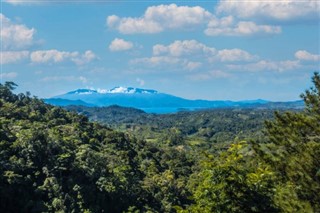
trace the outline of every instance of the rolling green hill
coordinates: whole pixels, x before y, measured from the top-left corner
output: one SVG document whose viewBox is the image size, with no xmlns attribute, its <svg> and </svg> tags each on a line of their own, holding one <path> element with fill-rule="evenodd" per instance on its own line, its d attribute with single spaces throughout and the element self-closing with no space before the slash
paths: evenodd
<svg viewBox="0 0 320 213">
<path fill-rule="evenodd" d="M 312 79 L 314 87 L 308 90 L 301 96 L 305 103 L 305 109 L 300 111 L 276 112 L 273 117 L 270 110 L 221 110 L 192 112 L 184 112 L 168 115 L 152 115 L 136 109 L 113 106 L 109 108 L 73 108 L 77 113 L 46 104 L 42 101 L 27 94 L 15 94 L 11 91 L 17 86 L 10 81 L 0 85 L 0 206 L 1 212 L 320 212 L 320 206 L 320 76 L 316 72 Z"/>
</svg>

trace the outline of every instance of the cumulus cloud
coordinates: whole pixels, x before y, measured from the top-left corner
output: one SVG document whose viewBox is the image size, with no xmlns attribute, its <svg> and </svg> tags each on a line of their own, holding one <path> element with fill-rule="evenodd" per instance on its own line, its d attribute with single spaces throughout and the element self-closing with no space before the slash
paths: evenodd
<svg viewBox="0 0 320 213">
<path fill-rule="evenodd" d="M 147 33 L 159 33 L 167 30 L 188 29 L 202 29 L 207 26 L 203 33 L 209 36 L 245 36 L 265 34 L 267 35 L 278 34 L 282 32 L 281 26 L 272 24 L 275 20 L 268 20 L 262 21 L 258 17 L 259 14 L 263 16 L 273 17 L 275 19 L 292 19 L 294 16 L 297 20 L 302 17 L 307 18 L 313 17 L 320 13 L 319 9 L 320 3 L 315 0 L 301 1 L 297 4 L 293 1 L 252 1 L 238 2 L 231 0 L 226 0 L 219 3 L 214 14 L 199 6 L 192 7 L 188 6 L 178 6 L 175 4 L 154 6 L 148 7 L 141 17 L 121 17 L 113 15 L 107 17 L 106 23 L 109 28 L 115 29 L 124 34 Z M 300 12 L 296 13 L 297 8 Z M 265 7 L 267 8 L 268 12 L 266 12 Z"/>
<path fill-rule="evenodd" d="M 64 61 L 68 59 L 76 58 L 77 57 L 79 53 L 77 52 L 69 52 L 54 50 L 54 49 L 52 50 L 47 50 L 35 51 L 31 53 L 31 61 L 35 63 L 43 63 L 52 62 L 56 63 Z"/>
<path fill-rule="evenodd" d="M 154 56 L 150 57 L 138 58 L 130 60 L 130 64 L 135 65 L 140 65 L 153 68 L 166 67 L 166 69 L 172 70 L 173 68 L 176 70 L 185 70 L 192 71 L 202 66 L 202 62 L 191 61 L 183 58 L 164 56 Z"/>
<path fill-rule="evenodd" d="M 114 29 L 124 34 L 149 33 L 159 33 L 168 30 L 175 30 L 182 29 L 187 30 L 194 29 L 198 30 L 208 26 L 203 32 L 209 36 L 245 36 L 258 35 L 262 34 L 267 35 L 278 34 L 282 32 L 281 26 L 279 24 L 285 21 L 290 21 L 319 20 L 320 16 L 320 2 L 316 0 L 297 1 L 293 0 L 279 1 L 245 1 L 223 0 L 218 3 L 215 13 L 211 13 L 205 9 L 199 6 L 177 6 L 176 4 L 152 6 L 147 8 L 143 15 L 139 17 L 121 17 L 113 15 L 107 17 L 106 23 L 109 28 Z"/>
<path fill-rule="evenodd" d="M 115 15 L 110 15 L 112 16 L 108 16 L 106 22 L 107 26 L 111 27 L 112 28 L 118 27 L 117 26 L 120 21 L 120 18 L 119 17 Z"/>
<path fill-rule="evenodd" d="M 160 70 L 163 72 L 186 71 L 186 77 L 191 80 L 207 80 L 217 78 L 228 78 L 233 76 L 229 72 L 221 71 L 224 70 L 235 72 L 283 72 L 306 68 L 306 64 L 303 64 L 302 61 L 320 61 L 320 55 L 312 54 L 304 50 L 300 50 L 295 53 L 295 59 L 276 61 L 261 58 L 256 55 L 239 48 L 227 49 L 218 49 L 199 42 L 195 40 L 177 40 L 167 45 L 161 44 L 157 44 L 153 46 L 152 54 L 150 57 L 138 58 L 130 60 L 131 65 L 139 66 L 140 69 L 149 68 L 154 68 L 151 70 Z"/>
<path fill-rule="evenodd" d="M 80 54 L 80 53 L 75 51 L 75 52 L 60 51 L 53 49 L 51 50 L 46 50 L 36 51 L 32 52 L 30 56 L 31 62 L 36 63 L 58 63 L 62 62 L 69 61 L 73 62 L 78 65 L 82 65 L 90 62 L 97 58 L 97 57 L 93 52 L 89 50 L 84 53 L 85 54 Z"/>
<path fill-rule="evenodd" d="M 5 52 L 0 52 L 0 57 L 1 59 L 0 64 L 8 64 L 17 62 L 21 60 L 26 59 L 29 57 L 29 51 L 3 51 Z"/>
<path fill-rule="evenodd" d="M 317 0 L 311 0 L 299 1 L 295 0 L 275 1 L 241 1 L 227 0 L 223 0 L 219 2 L 216 10 L 218 14 L 232 14 L 240 18 L 253 18 L 259 20 L 276 20 L 281 21 L 302 20 L 300 19 L 309 20 L 318 20 L 320 16 L 320 2 Z"/>
<path fill-rule="evenodd" d="M 207 59 L 216 53 L 215 48 L 209 47 L 204 44 L 199 42 L 195 40 L 185 40 L 181 41 L 177 40 L 172 43 L 166 46 L 167 45 L 158 44 L 153 46 L 153 58 L 158 58 L 167 59 L 162 61 L 162 63 L 179 64 L 181 68 L 187 70 L 191 71 L 199 68 L 202 66 L 202 62 L 192 60 L 200 60 Z M 161 63 L 156 63 L 157 65 L 161 65 Z"/>
<path fill-rule="evenodd" d="M 142 64 L 150 67 L 154 67 L 165 64 L 177 64 L 181 61 L 179 58 L 175 58 L 166 56 L 154 56 L 150 57 L 138 58 L 130 60 L 130 63 L 133 64 Z"/>
<path fill-rule="evenodd" d="M 133 48 L 133 43 L 128 41 L 122 40 L 124 39 L 115 38 L 111 43 L 109 46 L 110 51 L 123 51 L 128 50 Z"/>
<path fill-rule="evenodd" d="M 203 8 L 199 6 L 192 7 L 186 6 L 178 6 L 175 4 L 168 5 L 161 5 L 148 7 L 145 12 L 143 16 L 139 17 L 126 17 L 122 18 L 115 15 L 108 16 L 106 22 L 109 28 L 113 28 L 124 34 L 147 33 L 158 33 L 166 30 L 179 29 L 188 29 L 195 26 L 203 24 L 208 20 L 209 20 L 212 14 Z"/>
<path fill-rule="evenodd" d="M 246 51 L 239 49 L 224 49 L 218 51 L 217 56 L 222 62 L 227 62 L 244 61 L 252 61 L 257 59 L 259 57 L 252 55 Z"/>
<path fill-rule="evenodd" d="M 211 71 L 202 73 L 198 73 L 190 75 L 187 76 L 188 79 L 195 81 L 202 81 L 214 79 L 223 78 L 230 78 L 232 75 L 226 72 L 224 72 L 220 70 L 215 70 Z"/>
<path fill-rule="evenodd" d="M 29 47 L 33 44 L 34 40 L 35 29 L 33 28 L 29 28 L 26 26 L 22 24 L 17 24 L 13 23 L 10 19 L 6 17 L 1 13 L 0 13 L 1 31 L 0 33 L 2 41 L 2 46 L 3 50 L 20 50 Z"/>
<path fill-rule="evenodd" d="M 191 71 L 197 69 L 202 66 L 202 63 L 201 62 L 185 61 L 183 65 L 185 69 L 186 69 Z"/>
<path fill-rule="evenodd" d="M 259 61 L 254 63 L 250 63 L 241 65 L 227 65 L 228 68 L 237 71 L 249 71 L 253 72 L 264 71 L 275 71 L 280 72 L 297 69 L 297 68 L 301 67 L 300 62 L 295 60 L 275 61 L 261 60 Z"/>
<path fill-rule="evenodd" d="M 147 33 L 151 34 L 152 33 L 158 33 L 163 31 L 163 29 L 160 24 L 152 20 L 147 20 L 143 18 L 130 18 L 132 17 L 125 18 L 121 18 L 113 15 L 111 21 L 108 16 L 107 20 L 107 23 L 111 24 L 107 26 L 111 27 L 109 28 L 114 28 L 118 30 L 121 33 L 126 34 Z"/>
<path fill-rule="evenodd" d="M 222 35 L 233 36 L 245 36 L 259 34 L 277 34 L 281 33 L 281 27 L 279 26 L 264 24 L 257 24 L 254 20 L 240 20 L 244 17 L 250 17 L 238 15 L 238 13 L 233 14 L 233 10 L 227 10 L 229 4 L 234 8 L 241 8 L 241 11 L 246 11 L 245 7 L 243 8 L 242 2 L 228 1 L 221 1 L 217 9 L 218 13 L 214 14 L 211 13 L 199 6 L 194 7 L 184 6 L 177 6 L 176 4 L 152 6 L 147 8 L 144 14 L 140 17 L 119 17 L 115 15 L 108 16 L 106 22 L 109 28 L 115 29 L 124 34 L 147 33 L 159 33 L 166 30 L 191 29 L 198 29 L 207 24 L 207 28 L 203 32 L 209 36 L 218 36 Z M 244 4 L 257 5 L 248 7 L 254 10 L 258 10 L 257 14 L 263 10 L 260 1 L 255 2 L 251 1 Z M 220 17 L 219 13 L 223 13 L 228 15 L 224 17 Z M 273 5 L 273 3 L 266 3 L 266 5 Z"/>
<path fill-rule="evenodd" d="M 205 64 L 208 65 L 217 62 L 217 61 L 225 63 L 230 62 L 250 62 L 258 60 L 257 56 L 253 55 L 246 51 L 237 48 L 233 49 L 226 49 L 218 50 L 213 47 L 208 46 L 195 40 L 177 40 L 172 43 L 167 45 L 159 44 L 153 45 L 153 55 L 150 57 L 139 58 L 131 60 L 131 64 L 136 64 L 145 65 L 149 67 L 174 67 L 181 70 L 186 70 L 190 71 L 197 70 Z"/>
<path fill-rule="evenodd" d="M 229 36 L 249 36 L 257 34 L 277 34 L 281 33 L 281 27 L 279 26 L 263 25 L 259 25 L 251 21 L 243 21 L 235 22 L 233 17 L 232 16 L 228 16 L 220 19 L 215 18 L 210 21 L 207 28 L 204 32 L 206 35 L 211 36 L 218 36 L 222 35 Z"/>
<path fill-rule="evenodd" d="M 91 62 L 97 59 L 98 59 L 98 58 L 94 52 L 90 50 L 87 50 L 84 54 L 80 55 L 77 57 L 70 59 L 77 65 L 83 65 Z"/>
<path fill-rule="evenodd" d="M 209 47 L 195 40 L 183 40 L 185 41 L 176 40 L 171 44 L 167 46 L 159 44 L 153 46 L 153 54 L 156 55 L 168 55 L 178 57 L 182 56 L 191 55 L 201 54 L 202 56 L 207 55 L 211 55 L 215 53 L 215 48 Z"/>
<path fill-rule="evenodd" d="M 1 79 L 13 79 L 17 77 L 19 75 L 15 72 L 9 72 L 5 73 L 1 73 L 0 76 Z"/>
<path fill-rule="evenodd" d="M 295 53 L 295 57 L 299 60 L 306 61 L 320 61 L 320 55 L 312 54 L 310 53 L 305 50 L 300 50 Z"/>
</svg>

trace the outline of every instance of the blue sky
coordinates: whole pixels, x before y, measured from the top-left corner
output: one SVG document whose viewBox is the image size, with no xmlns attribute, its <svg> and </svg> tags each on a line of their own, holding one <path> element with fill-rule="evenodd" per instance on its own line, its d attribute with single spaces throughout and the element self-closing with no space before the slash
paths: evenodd
<svg viewBox="0 0 320 213">
<path fill-rule="evenodd" d="M 243 100 L 260 98 L 269 100 L 282 101 L 299 99 L 299 95 L 311 85 L 310 79 L 313 72 L 320 70 L 320 4 L 318 0 L 254 1 L 128 1 L 78 1 L 74 0 L 44 1 L 35 0 L 31 1 L 3 0 L 1 4 L 1 82 L 14 80 L 19 86 L 17 91 L 21 92 L 30 91 L 33 95 L 43 98 L 49 97 L 80 88 L 110 89 L 116 86 L 129 86 L 152 89 L 190 99 L 229 100 Z"/>
</svg>

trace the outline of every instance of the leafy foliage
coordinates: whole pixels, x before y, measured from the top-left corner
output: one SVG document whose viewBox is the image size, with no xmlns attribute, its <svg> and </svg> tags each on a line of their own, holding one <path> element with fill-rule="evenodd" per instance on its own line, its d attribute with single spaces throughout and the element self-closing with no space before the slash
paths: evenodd
<svg viewBox="0 0 320 213">
<path fill-rule="evenodd" d="M 262 130 L 264 126 L 264 120 L 273 118 L 274 114 L 273 110 L 265 109 L 239 109 L 235 108 L 227 109 L 216 109 L 185 112 L 181 112 L 174 114 L 149 114 L 137 109 L 116 106 L 104 107 L 98 107 L 68 106 L 67 109 L 87 116 L 90 120 L 99 122 L 117 130 L 129 132 L 139 139 L 157 143 L 164 143 L 170 145 L 182 145 L 213 146 L 220 149 L 233 142 L 236 137 L 239 140 L 251 138 L 259 138 L 263 137 Z"/>
<path fill-rule="evenodd" d="M 316 87 L 309 90 L 301 96 L 304 100 L 307 108 L 301 112 L 287 112 L 281 114 L 277 112 L 273 121 L 266 122 L 266 139 L 263 141 L 255 141 L 236 143 L 231 145 L 228 150 L 215 156 L 207 155 L 206 159 L 200 161 L 200 169 L 192 175 L 189 181 L 189 188 L 193 195 L 194 204 L 188 206 L 185 210 L 181 208 L 179 211 L 184 212 L 301 212 L 320 212 L 320 207 L 319 202 L 320 180 L 319 176 L 320 154 L 320 119 L 319 114 L 320 92 L 320 78 L 316 72 L 312 80 Z"/>
<path fill-rule="evenodd" d="M 151 115 L 139 110 L 114 106 L 109 109 L 73 107 L 69 108 L 77 113 L 48 105 L 28 94 L 16 94 L 12 92 L 17 85 L 9 81 L 0 87 L 0 207 L 3 212 L 186 212 L 320 212 L 320 76 L 316 72 L 312 79 L 314 86 L 302 95 L 306 108 L 302 111 L 276 112 L 273 118 L 269 110 L 235 109 L 178 113 L 167 115 Z M 86 116 L 103 124 L 91 122 Z M 263 129 L 263 120 L 272 119 L 265 122 Z M 118 129 L 113 131 L 110 127 Z"/>
<path fill-rule="evenodd" d="M 173 153 L 169 148 L 168 153 L 154 147 L 150 147 L 126 134 L 114 131 L 98 124 L 89 122 L 87 117 L 68 112 L 60 108 L 50 106 L 35 98 L 31 98 L 23 94 L 15 95 L 10 91 L 16 86 L 12 82 L 0 86 L 1 97 L 0 102 L 1 109 L 0 116 L 1 127 L 0 132 L 0 202 L 1 210 L 5 212 L 44 212 L 48 211 L 75 212 L 99 212 L 103 210 L 114 212 L 122 212 L 134 207 L 141 210 L 155 208 L 162 209 L 162 198 L 157 198 L 151 193 L 161 186 L 156 181 L 156 186 L 148 186 L 148 180 L 152 179 L 149 174 L 160 175 L 158 182 L 165 177 L 160 176 L 176 167 L 169 162 L 162 162 L 170 152 L 175 155 L 180 153 Z M 179 193 L 171 189 L 175 197 L 179 200 Z M 176 172 L 169 175 L 181 176 L 180 171 Z M 154 170 L 149 172 L 154 164 L 158 164 Z M 167 190 L 160 195 L 165 199 Z"/>
</svg>

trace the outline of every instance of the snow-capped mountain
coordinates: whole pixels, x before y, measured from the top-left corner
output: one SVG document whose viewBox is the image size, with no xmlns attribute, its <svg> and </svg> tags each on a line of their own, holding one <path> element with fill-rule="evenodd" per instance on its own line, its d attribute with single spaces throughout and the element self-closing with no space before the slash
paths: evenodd
<svg viewBox="0 0 320 213">
<path fill-rule="evenodd" d="M 76 101 L 80 100 L 88 104 L 98 106 L 102 106 L 117 105 L 130 107 L 141 108 L 173 107 L 188 107 L 193 105 L 192 101 L 181 98 L 167 94 L 161 93 L 155 90 L 129 87 L 115 87 L 109 90 L 103 89 L 80 89 L 56 96 L 51 99 L 60 99 L 60 105 L 61 103 L 61 99 Z"/>
<path fill-rule="evenodd" d="M 105 106 L 116 105 L 141 109 L 147 112 L 175 112 L 181 109 L 191 110 L 189 109 L 215 108 L 238 107 L 268 107 L 275 103 L 277 107 L 279 103 L 262 100 L 261 99 L 255 100 L 248 100 L 235 102 L 233 101 L 219 101 L 197 100 L 190 100 L 159 92 L 155 90 L 129 87 L 115 87 L 109 90 L 103 89 L 80 89 L 73 91 L 45 100 L 48 103 L 61 106 L 72 105 L 95 106 Z"/>
</svg>

